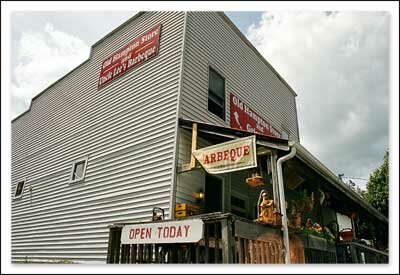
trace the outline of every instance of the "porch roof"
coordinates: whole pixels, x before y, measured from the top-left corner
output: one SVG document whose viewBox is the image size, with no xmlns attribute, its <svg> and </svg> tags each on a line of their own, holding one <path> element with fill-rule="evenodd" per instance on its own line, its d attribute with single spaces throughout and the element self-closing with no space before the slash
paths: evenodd
<svg viewBox="0 0 400 275">
<path fill-rule="evenodd" d="M 231 138 L 246 137 L 246 136 L 255 135 L 257 144 L 262 145 L 281 150 L 288 151 L 290 150 L 289 144 L 289 140 L 258 134 L 252 133 L 241 130 L 231 128 L 202 122 L 187 120 L 180 118 L 179 121 L 179 125 L 183 128 L 192 130 L 192 124 L 196 122 L 198 131 L 210 134 Z"/>
<path fill-rule="evenodd" d="M 367 212 L 383 223 L 388 224 L 388 218 L 386 217 L 371 205 L 364 200 L 355 192 L 348 187 L 330 170 L 304 147 L 298 142 L 289 141 L 284 139 L 257 134 L 222 126 L 215 125 L 202 122 L 188 120 L 180 118 L 179 121 L 180 128 L 191 129 L 193 123 L 197 123 L 198 132 L 199 131 L 231 138 L 243 137 L 252 135 L 256 135 L 257 144 L 285 151 L 289 151 L 292 144 L 296 149 L 296 157 L 325 179 L 329 183 L 341 192 L 346 197 L 360 206 Z"/>
</svg>

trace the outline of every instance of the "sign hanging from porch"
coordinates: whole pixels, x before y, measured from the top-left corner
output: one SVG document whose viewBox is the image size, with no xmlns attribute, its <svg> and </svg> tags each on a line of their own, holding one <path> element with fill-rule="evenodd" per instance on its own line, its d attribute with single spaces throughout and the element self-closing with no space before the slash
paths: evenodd
<svg viewBox="0 0 400 275">
<path fill-rule="evenodd" d="M 231 92 L 230 95 L 230 127 L 233 128 L 253 133 L 261 134 L 278 138 L 282 138 L 282 134 L 269 123 L 262 117 L 258 114 L 244 102 Z"/>
<path fill-rule="evenodd" d="M 161 29 L 161 24 L 159 24 L 138 37 L 136 38 L 124 47 L 103 61 L 97 87 L 99 88 L 116 78 L 124 74 L 128 71 L 155 56 L 158 54 L 160 33 Z"/>
<path fill-rule="evenodd" d="M 200 219 L 194 219 L 192 220 L 188 220 L 165 222 L 158 222 L 126 225 L 122 228 L 121 239 L 121 244 L 137 244 L 160 243 L 194 243 L 203 238 L 203 228 L 204 222 Z"/>
<path fill-rule="evenodd" d="M 250 137 L 241 138 L 207 147 L 193 151 L 193 155 L 205 170 L 210 174 L 217 174 L 231 172 L 250 168 L 257 167 L 256 148 L 255 136 L 248 136 Z"/>
</svg>

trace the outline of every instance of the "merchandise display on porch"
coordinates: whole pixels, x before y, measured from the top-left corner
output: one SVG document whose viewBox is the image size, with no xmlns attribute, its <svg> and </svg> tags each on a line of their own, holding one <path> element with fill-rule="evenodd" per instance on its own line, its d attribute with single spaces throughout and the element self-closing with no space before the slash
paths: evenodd
<svg viewBox="0 0 400 275">
<path fill-rule="evenodd" d="M 305 234 L 312 235 L 323 238 L 329 240 L 334 240 L 335 238 L 334 236 L 329 229 L 330 228 L 325 227 L 322 227 L 319 223 L 315 222 L 312 221 L 311 218 L 308 218 L 306 223 L 305 227 L 302 227 L 301 233 Z"/>
<path fill-rule="evenodd" d="M 310 196 L 307 195 L 307 191 L 305 188 L 304 190 L 294 191 L 294 198 L 291 204 L 289 223 L 289 226 L 295 229 L 295 231 L 300 231 L 301 229 L 302 224 L 302 220 L 304 217 L 305 213 L 306 213 L 310 211 L 314 208 L 315 199 L 314 201 L 314 192 L 312 192 Z"/>
<path fill-rule="evenodd" d="M 271 159 L 271 155 L 267 154 L 266 156 L 258 157 L 257 160 L 257 167 L 252 168 L 248 170 L 248 178 L 246 178 L 246 184 L 251 187 L 260 187 L 272 182 L 272 174 Z"/>
<path fill-rule="evenodd" d="M 269 200 L 267 191 L 264 189 L 262 190 L 261 190 L 258 202 L 258 217 L 256 221 L 258 223 L 271 225 L 276 226 L 281 225 L 281 217 L 282 215 L 278 212 L 276 211 L 276 207 L 273 200 Z"/>
<path fill-rule="evenodd" d="M 250 177 L 246 179 L 246 183 L 250 186 L 252 187 L 256 187 L 265 185 L 263 181 L 263 178 L 260 176 L 258 171 L 256 167 L 255 169 L 250 169 Z"/>
</svg>

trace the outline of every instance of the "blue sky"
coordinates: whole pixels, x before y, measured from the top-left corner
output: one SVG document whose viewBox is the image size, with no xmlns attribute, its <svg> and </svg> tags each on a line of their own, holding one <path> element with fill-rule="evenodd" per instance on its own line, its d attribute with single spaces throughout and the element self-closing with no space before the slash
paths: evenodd
<svg viewBox="0 0 400 275">
<path fill-rule="evenodd" d="M 251 24 L 255 24 L 261 20 L 261 15 L 262 17 L 263 12 L 255 11 L 251 12 L 226 12 L 226 14 L 234 23 L 239 29 L 242 33 L 247 34 L 247 31 Z"/>
</svg>

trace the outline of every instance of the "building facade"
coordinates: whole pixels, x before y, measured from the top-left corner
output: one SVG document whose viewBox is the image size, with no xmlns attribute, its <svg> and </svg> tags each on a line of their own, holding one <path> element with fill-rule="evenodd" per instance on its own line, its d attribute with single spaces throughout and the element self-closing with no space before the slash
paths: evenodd
<svg viewBox="0 0 400 275">
<path fill-rule="evenodd" d="M 298 123 L 295 98 L 296 94 L 223 13 L 213 12 L 140 12 L 92 46 L 89 58 L 34 98 L 28 111 L 12 121 L 12 177 L 11 182 L 12 208 L 12 262 L 36 262 L 67 261 L 89 263 L 106 263 L 108 239 L 108 225 L 118 223 L 132 223 L 150 219 L 153 207 L 162 207 L 167 217 L 174 218 L 175 203 L 195 203 L 192 194 L 201 190 L 216 194 L 215 201 L 220 205 L 208 205 L 210 211 L 232 212 L 253 220 L 259 189 L 252 189 L 242 184 L 248 172 L 211 177 L 200 169 L 185 173 L 179 173 L 180 167 L 190 161 L 191 131 L 180 126 L 180 120 L 193 121 L 250 132 L 263 133 L 284 140 L 299 142 Z M 245 115 L 264 127 L 256 129 L 252 123 L 243 124 L 240 115 Z M 199 136 L 198 148 L 213 144 L 212 140 Z"/>
</svg>

